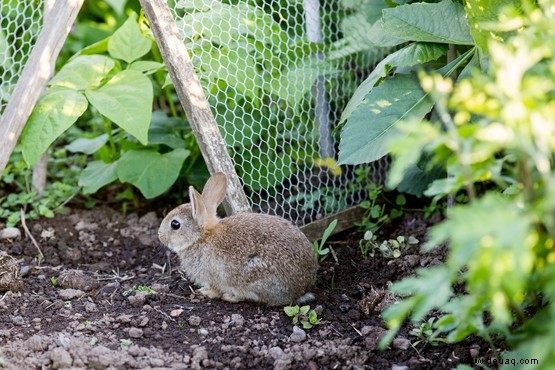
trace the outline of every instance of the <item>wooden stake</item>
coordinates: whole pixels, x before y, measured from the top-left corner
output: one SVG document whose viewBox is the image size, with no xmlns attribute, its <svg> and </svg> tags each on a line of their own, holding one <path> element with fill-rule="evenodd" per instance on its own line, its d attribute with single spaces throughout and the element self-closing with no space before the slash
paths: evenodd
<svg viewBox="0 0 555 370">
<path fill-rule="evenodd" d="M 56 17 L 48 17 L 26 64 L 7 106 L 0 120 L 0 179 L 22 131 L 54 67 L 55 62 L 59 53 L 84 0 L 57 0 L 50 11 Z"/>
<path fill-rule="evenodd" d="M 224 205 L 227 214 L 230 215 L 238 212 L 251 211 L 250 206 L 227 149 L 209 105 L 177 27 L 165 0 L 140 0 L 142 8 L 149 22 L 159 48 L 180 100 L 196 138 L 202 154 L 211 173 L 220 171 L 226 174 L 228 181 L 228 189 Z"/>
</svg>

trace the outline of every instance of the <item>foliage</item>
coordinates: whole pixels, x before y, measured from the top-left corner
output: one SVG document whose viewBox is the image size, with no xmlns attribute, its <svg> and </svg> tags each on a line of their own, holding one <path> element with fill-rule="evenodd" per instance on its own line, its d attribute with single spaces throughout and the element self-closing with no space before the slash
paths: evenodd
<svg viewBox="0 0 555 370">
<path fill-rule="evenodd" d="M 362 1 L 359 15 L 368 19 L 358 27 L 366 27 L 368 45 L 399 49 L 383 59 L 357 89 L 343 113 L 339 159 L 340 164 L 357 164 L 375 161 L 388 153 L 387 142 L 398 135 L 400 123 L 409 119 L 422 120 L 433 108 L 434 102 L 429 93 L 421 89 L 416 71 L 423 68 L 434 70 L 446 77 L 465 66 L 460 75 L 465 76 L 471 68 L 486 65 L 482 52 L 484 32 L 475 29 L 478 21 L 495 20 L 498 10 L 503 6 L 517 1 L 496 1 L 484 6 L 481 0 L 465 1 L 465 8 L 458 1 L 444 0 L 399 5 L 399 2 L 389 1 L 380 2 Z M 427 184 L 442 174 L 423 170 L 424 163 L 413 164 L 407 176 L 411 177 L 412 186 L 407 189 L 412 194 L 420 196 L 422 183 Z M 476 9 L 488 8 L 487 14 Z M 498 33 L 497 37 L 502 38 L 504 34 Z M 473 36 L 479 37 L 477 42 Z"/>
<path fill-rule="evenodd" d="M 330 249 L 324 247 L 327 240 L 335 228 L 337 224 L 338 220 L 333 220 L 327 227 L 324 232 L 320 241 L 315 240 L 313 243 L 314 250 L 317 257 L 320 262 L 324 261 L 328 256 L 330 252 Z"/>
<path fill-rule="evenodd" d="M 67 150 L 60 148 L 52 152 L 50 172 L 51 181 L 47 183 L 46 189 L 40 197 L 37 191 L 31 187 L 32 171 L 23 160 L 21 153 L 18 149 L 14 152 L 1 180 L 0 185 L 7 190 L 7 194 L 0 197 L 0 219 L 6 220 L 6 227 L 15 226 L 20 220 L 20 209 L 24 210 L 26 219 L 35 219 L 39 217 L 53 217 L 55 212 L 65 213 L 64 205 L 78 193 L 77 178 L 81 167 L 85 161 L 84 156 L 73 155 L 69 156 Z"/>
<path fill-rule="evenodd" d="M 392 142 L 390 147 L 395 156 L 389 184 L 393 186 L 402 178 L 404 171 L 426 154 L 432 163 L 442 165 L 450 176 L 433 182 L 425 194 L 438 198 L 465 191 L 469 202 L 448 209 L 448 219 L 432 228 L 426 249 L 448 244 L 449 252 L 445 265 L 419 270 L 417 275 L 396 283 L 391 290 L 406 298 L 385 311 L 384 316 L 392 331 L 383 343 L 389 341 L 406 317 L 418 322 L 433 309 L 442 315 L 433 327 L 451 342 L 458 342 L 471 335 L 478 335 L 489 341 L 495 335 L 508 341 L 514 351 L 504 354 L 503 358 L 537 358 L 541 368 L 547 368 L 555 359 L 552 351 L 548 350 L 555 339 L 555 331 L 546 323 L 555 321 L 554 251 L 555 239 L 555 173 L 552 168 L 555 151 L 555 68 L 553 62 L 555 51 L 555 1 L 524 2 L 522 9 L 508 9 L 498 22 L 476 23 L 483 29 L 498 33 L 509 32 L 506 40 L 490 39 L 487 44 L 490 57 L 486 74 L 476 70 L 455 85 L 438 74 L 421 74 L 422 89 L 434 99 L 437 114 L 432 121 L 407 121 L 400 126 L 404 134 Z M 453 285 L 464 287 L 464 294 L 455 295 Z"/>
<path fill-rule="evenodd" d="M 131 288 L 127 290 L 122 293 L 125 297 L 131 294 L 142 293 L 145 295 L 153 295 L 158 293 L 150 287 L 145 285 L 136 285 Z"/>
<path fill-rule="evenodd" d="M 333 62 L 320 60 L 314 57 L 322 49 L 322 45 L 307 41 L 305 31 L 299 27 L 298 19 L 277 9 L 303 6 L 282 0 L 278 7 L 269 6 L 266 1 L 238 2 L 202 0 L 198 1 L 176 1 L 177 26 L 185 30 L 185 42 L 198 75 L 213 107 L 219 124 L 223 127 L 224 138 L 229 147 L 235 148 L 231 152 L 239 174 L 247 188 L 255 192 L 276 187 L 291 176 L 300 165 L 317 165 L 328 158 L 319 158 L 315 137 L 314 117 L 310 116 L 312 104 L 309 92 L 320 75 L 325 71 L 325 76 L 330 78 L 338 72 L 338 68 Z M 313 198 L 321 194 L 306 195 Z M 295 131 L 294 135 L 286 134 Z"/>
<path fill-rule="evenodd" d="M 137 142 L 145 146 L 149 141 L 152 111 L 153 91 L 152 83 L 148 76 L 163 68 L 163 64 L 152 60 L 138 60 L 151 51 L 152 41 L 142 35 L 135 13 L 131 13 L 128 19 L 112 35 L 98 43 L 81 50 L 68 61 L 49 82 L 49 87 L 39 100 L 21 136 L 21 147 L 24 160 L 30 165 L 63 133 L 78 120 L 88 108 L 100 113 L 105 130 L 104 134 L 91 138 L 80 137 L 68 146 L 69 150 L 97 156 L 97 160 L 90 162 L 78 178 L 85 194 L 95 192 L 101 187 L 117 180 L 135 185 L 145 197 L 152 198 L 166 191 L 178 179 L 184 160 L 191 154 L 183 140 L 177 148 L 166 145 L 152 145 L 147 148 L 141 147 Z M 120 127 L 113 128 L 112 123 Z"/>
<path fill-rule="evenodd" d="M 318 325 L 319 321 L 317 312 L 313 309 L 311 310 L 309 305 L 301 306 L 301 308 L 297 305 L 293 306 L 288 306 L 284 307 L 284 311 L 287 316 L 291 317 L 294 325 L 300 322 L 304 329 L 311 329 L 314 325 Z"/>
<path fill-rule="evenodd" d="M 376 236 L 371 231 L 367 231 L 364 235 L 363 239 L 359 241 L 359 247 L 363 258 L 367 259 L 368 256 L 373 257 L 378 253 L 385 258 L 399 258 L 402 254 L 404 252 L 418 245 L 419 241 L 414 236 L 410 236 L 407 238 L 403 236 L 399 236 L 394 239 L 388 239 L 378 243 Z"/>
<path fill-rule="evenodd" d="M 447 339 L 439 337 L 438 338 L 439 332 L 435 330 L 434 326 L 436 318 L 432 317 L 426 321 L 421 323 L 419 327 L 413 329 L 408 333 L 419 338 L 411 344 L 415 347 L 422 343 L 425 344 L 429 344 L 432 346 L 436 346 L 441 343 L 445 343 Z"/>
<path fill-rule="evenodd" d="M 383 186 L 375 184 L 374 182 L 368 180 L 368 175 L 371 167 L 362 167 L 355 170 L 357 183 L 364 184 L 364 189 L 368 199 L 362 201 L 359 205 L 364 211 L 363 216 L 359 222 L 355 223 L 359 228 L 365 231 L 369 231 L 375 233 L 387 222 L 403 215 L 403 207 L 406 202 L 405 196 L 401 194 L 396 195 L 395 202 L 389 201 L 384 193 Z M 384 203 L 389 203 L 389 207 Z"/>
</svg>

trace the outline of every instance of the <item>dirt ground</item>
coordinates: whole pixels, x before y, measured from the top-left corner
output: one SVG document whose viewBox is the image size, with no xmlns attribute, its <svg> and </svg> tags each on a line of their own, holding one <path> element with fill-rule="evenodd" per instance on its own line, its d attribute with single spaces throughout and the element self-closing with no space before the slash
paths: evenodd
<svg viewBox="0 0 555 370">
<path fill-rule="evenodd" d="M 442 344 L 433 346 L 422 343 L 409 331 L 415 327 L 408 323 L 386 351 L 377 350 L 378 339 L 387 331 L 379 313 L 396 299 L 385 292 L 390 283 L 412 273 L 419 267 L 439 263 L 443 253 L 422 254 L 418 248 L 403 252 L 400 258 L 370 257 L 364 259 L 357 244 L 362 235 L 349 231 L 330 240 L 337 261 L 332 256 L 321 264 L 315 293 L 316 299 L 311 305 L 318 313 L 320 323 L 310 330 L 296 328 L 280 306 L 272 308 L 252 303 L 232 304 L 194 294 L 194 287 L 177 272 L 178 261 L 173 255 L 171 259 L 172 270 L 168 267 L 165 251 L 159 245 L 156 231 L 165 210 L 143 214 L 124 215 L 109 208 L 100 207 L 93 210 L 72 210 L 70 214 L 28 223 L 29 230 L 44 254 L 44 260 L 37 259 L 38 249 L 21 228 L 22 238 L 0 240 L 0 252 L 18 268 L 23 283 L 19 291 L 0 292 L 0 363 L 7 369 L 198 369 L 203 368 L 300 369 L 450 369 L 459 364 L 472 364 L 473 357 L 488 357 L 489 347 L 476 339 L 454 345 Z M 379 237 L 413 236 L 423 242 L 428 225 L 419 213 L 408 213 Z"/>
</svg>

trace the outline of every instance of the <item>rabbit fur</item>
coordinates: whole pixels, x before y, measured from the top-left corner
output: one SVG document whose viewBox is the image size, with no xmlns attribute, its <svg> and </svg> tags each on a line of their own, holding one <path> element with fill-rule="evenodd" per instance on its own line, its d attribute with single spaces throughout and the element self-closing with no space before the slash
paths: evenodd
<svg viewBox="0 0 555 370">
<path fill-rule="evenodd" d="M 315 297 L 308 290 L 315 282 L 318 263 L 312 246 L 304 234 L 290 222 L 282 218 L 263 214 L 247 213 L 240 213 L 221 219 L 217 217 L 216 208 L 224 199 L 227 187 L 227 181 L 224 173 L 216 173 L 208 180 L 201 196 L 193 187 L 189 188 L 191 203 L 182 205 L 171 211 L 164 219 L 159 229 L 159 239 L 167 247 L 178 255 L 181 261 L 181 267 L 189 279 L 201 286 L 200 293 L 211 298 L 220 298 L 228 302 L 249 301 L 261 302 L 272 306 L 302 303 Z"/>
</svg>

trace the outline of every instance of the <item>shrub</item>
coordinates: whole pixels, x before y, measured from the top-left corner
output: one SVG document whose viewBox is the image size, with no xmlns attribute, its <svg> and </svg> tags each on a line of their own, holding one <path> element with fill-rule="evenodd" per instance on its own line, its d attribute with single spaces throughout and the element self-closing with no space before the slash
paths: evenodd
<svg viewBox="0 0 555 370">
<path fill-rule="evenodd" d="M 521 15 L 513 9 L 507 9 L 499 22 L 482 25 L 486 31 L 512 33 L 504 43 L 492 38 L 488 43 L 489 61 L 485 74 L 476 69 L 469 78 L 455 83 L 437 74 L 420 74 L 421 86 L 434 100 L 436 113 L 430 121 L 406 121 L 399 127 L 404 134 L 392 140 L 389 147 L 395 156 L 388 186 L 395 186 L 403 177 L 405 171 L 426 155 L 430 160 L 428 165 L 442 165 L 450 176 L 432 182 L 425 194 L 437 198 L 462 192 L 468 193 L 468 203 L 449 208 L 446 220 L 432 228 L 425 249 L 431 249 L 447 243 L 449 251 L 445 265 L 419 270 L 417 275 L 394 284 L 392 290 L 406 298 L 384 311 L 384 317 L 392 330 L 382 344 L 386 344 L 407 317 L 418 323 L 433 310 L 438 310 L 440 318 L 433 326 L 436 331 L 447 335 L 448 342 L 459 342 L 473 333 L 490 341 L 495 336 L 505 340 L 513 350 L 502 358 L 534 358 L 539 360 L 538 368 L 547 368 L 555 362 L 555 353 L 551 350 L 555 337 L 555 211 L 555 174 L 553 167 L 555 148 L 555 29 L 555 1 L 524 2 Z M 465 288 L 463 294 L 454 294 L 454 285 Z"/>
</svg>

